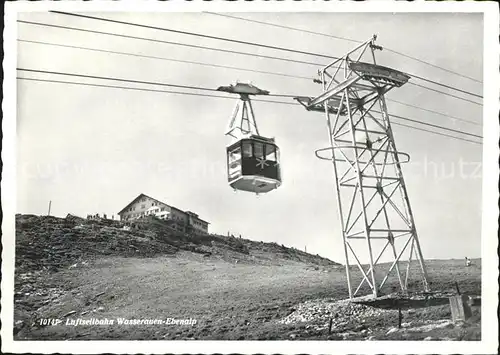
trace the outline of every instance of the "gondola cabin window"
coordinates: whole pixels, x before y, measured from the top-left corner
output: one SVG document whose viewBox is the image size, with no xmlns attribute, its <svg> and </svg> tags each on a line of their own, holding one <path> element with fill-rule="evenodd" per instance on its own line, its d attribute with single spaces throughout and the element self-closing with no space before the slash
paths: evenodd
<svg viewBox="0 0 500 355">
<path fill-rule="evenodd" d="M 277 162 L 276 151 L 276 147 L 270 144 L 266 144 L 265 148 L 266 156 L 266 160 L 268 160 L 273 162 Z"/>
<path fill-rule="evenodd" d="M 230 152 L 230 163 L 236 163 L 240 161 L 241 159 L 241 152 L 240 147 L 236 147 L 235 149 Z"/>
<path fill-rule="evenodd" d="M 258 159 L 262 159 L 264 155 L 264 144 L 259 142 L 254 142 L 254 156 Z"/>
<path fill-rule="evenodd" d="M 233 179 L 236 178 L 241 175 L 241 150 L 239 146 L 237 146 L 229 153 L 228 168 L 229 179 Z"/>
<path fill-rule="evenodd" d="M 245 141 L 242 143 L 243 151 L 243 156 L 244 158 L 248 158 L 252 157 L 253 153 L 252 144 L 250 141 Z"/>
</svg>

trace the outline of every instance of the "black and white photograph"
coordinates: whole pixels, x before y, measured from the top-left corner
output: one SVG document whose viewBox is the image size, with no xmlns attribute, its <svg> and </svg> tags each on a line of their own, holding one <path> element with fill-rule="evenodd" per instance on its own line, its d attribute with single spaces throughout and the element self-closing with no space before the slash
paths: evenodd
<svg viewBox="0 0 500 355">
<path fill-rule="evenodd" d="M 217 352 L 344 353 L 497 353 L 498 333 L 498 129 L 498 10 L 493 3 L 441 3 L 327 4 L 284 2 L 280 4 L 121 2 L 107 3 L 7 4 L 4 36 L 2 220 L 2 351 L 55 353 Z"/>
</svg>

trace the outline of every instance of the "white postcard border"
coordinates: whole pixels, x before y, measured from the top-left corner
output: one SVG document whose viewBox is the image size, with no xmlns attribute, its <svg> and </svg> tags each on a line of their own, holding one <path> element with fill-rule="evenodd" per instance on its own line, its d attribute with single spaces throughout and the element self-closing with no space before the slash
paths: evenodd
<svg viewBox="0 0 500 355">
<path fill-rule="evenodd" d="M 1 184 L 3 217 L 2 226 L 2 270 L 1 291 L 2 351 L 17 353 L 23 352 L 44 353 L 78 353 L 82 354 L 105 353 L 281 353 L 361 353 L 365 354 L 388 353 L 425 353 L 442 354 L 459 353 L 463 354 L 496 353 L 498 346 L 498 322 L 496 311 L 498 304 L 498 264 L 497 247 L 498 221 L 499 133 L 498 120 L 499 104 L 498 99 L 500 78 L 499 71 L 499 14 L 496 2 L 393 2 L 385 1 L 351 2 L 281 1 L 277 2 L 261 1 L 250 2 L 198 1 L 175 1 L 169 2 L 135 1 L 52 2 L 42 1 L 38 2 L 9 2 L 5 4 L 4 54 L 3 111 L 3 141 L 2 160 L 4 165 Z M 307 12 L 324 11 L 347 12 L 474 12 L 484 13 L 484 98 L 483 115 L 484 119 L 483 162 L 482 270 L 482 341 L 438 342 L 401 341 L 180 341 L 13 341 L 14 236 L 16 205 L 16 120 L 16 18 L 18 12 L 50 10 L 93 11 L 172 11 L 193 12 L 204 11 L 237 12 Z"/>
</svg>

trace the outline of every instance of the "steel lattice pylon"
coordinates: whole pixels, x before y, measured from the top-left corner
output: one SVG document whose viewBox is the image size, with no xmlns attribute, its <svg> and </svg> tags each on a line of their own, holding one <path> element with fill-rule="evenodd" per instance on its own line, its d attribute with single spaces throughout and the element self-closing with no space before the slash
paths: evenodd
<svg viewBox="0 0 500 355">
<path fill-rule="evenodd" d="M 408 291 L 411 260 L 414 254 L 419 263 L 425 291 L 429 291 L 426 269 L 401 168 L 402 163 L 409 161 L 409 155 L 398 151 L 396 147 L 384 96 L 389 91 L 406 83 L 410 77 L 404 73 L 375 64 L 375 50 L 382 48 L 375 45 L 376 35 L 319 71 L 320 80 L 314 80 L 323 85 L 323 93 L 315 98 L 301 97 L 296 98 L 307 110 L 324 112 L 327 120 L 330 146 L 316 151 L 317 157 L 332 161 L 336 183 L 337 200 L 345 254 L 347 280 L 350 298 L 357 296 L 366 282 L 375 298 L 381 295 L 380 291 L 392 273 L 396 274 L 403 294 Z M 350 267 L 353 260 L 363 275 L 358 287 L 354 288 Z M 391 266 L 381 274 L 379 260 L 389 252 Z M 369 265 L 364 267 L 360 260 L 363 253 Z M 364 56 L 370 56 L 371 63 L 361 61 Z M 407 272 L 400 270 L 404 259 Z M 373 109 L 377 103 L 379 110 Z"/>
</svg>

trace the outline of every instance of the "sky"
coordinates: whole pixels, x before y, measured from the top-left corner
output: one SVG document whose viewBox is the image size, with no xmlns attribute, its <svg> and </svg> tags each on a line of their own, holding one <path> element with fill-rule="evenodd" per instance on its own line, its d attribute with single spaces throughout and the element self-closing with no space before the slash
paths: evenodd
<svg viewBox="0 0 500 355">
<path fill-rule="evenodd" d="M 51 200 L 51 214 L 62 217 L 69 213 L 83 216 L 92 213 L 115 215 L 141 192 L 181 209 L 194 211 L 210 223 L 210 232 L 225 234 L 229 232 L 252 240 L 274 242 L 306 250 L 340 262 L 344 260 L 332 165 L 316 158 L 313 151 L 328 146 L 328 134 L 322 114 L 305 111 L 301 106 L 254 102 L 254 109 L 261 134 L 274 137 L 281 150 L 282 186 L 267 194 L 257 196 L 244 192 L 234 192 L 227 184 L 225 147 L 228 142 L 224 134 L 236 100 L 17 80 L 17 213 L 45 214 Z M 393 125 L 397 148 L 410 154 L 411 160 L 403 170 L 424 257 L 434 259 L 480 257 L 481 233 L 482 145 Z M 364 41 L 377 34 L 377 44 L 480 80 L 483 74 L 483 22 L 481 14 L 451 13 L 341 13 L 238 13 L 242 17 Z M 214 88 L 240 81 L 247 81 L 274 94 L 317 95 L 322 88 L 310 80 L 169 61 L 23 42 L 18 42 L 18 67 Z M 259 58 L 19 23 L 18 39 L 95 48 L 308 77 L 314 78 L 319 67 Z M 126 21 L 338 56 L 349 50 L 354 43 L 332 38 L 241 21 L 206 13 L 116 13 L 93 13 L 93 15 Z M 390 92 L 387 98 L 472 121 L 475 125 L 388 101 L 389 113 L 482 135 L 482 106 L 407 84 Z M 49 13 L 22 13 L 19 19 L 137 36 L 324 63 L 327 59 L 178 34 Z M 482 84 L 384 50 L 377 53 L 377 63 L 482 95 Z M 74 81 L 165 90 L 167 87 L 19 72 L 19 77 Z M 463 97 L 474 98 L 412 79 L 410 81 Z"/>
</svg>

